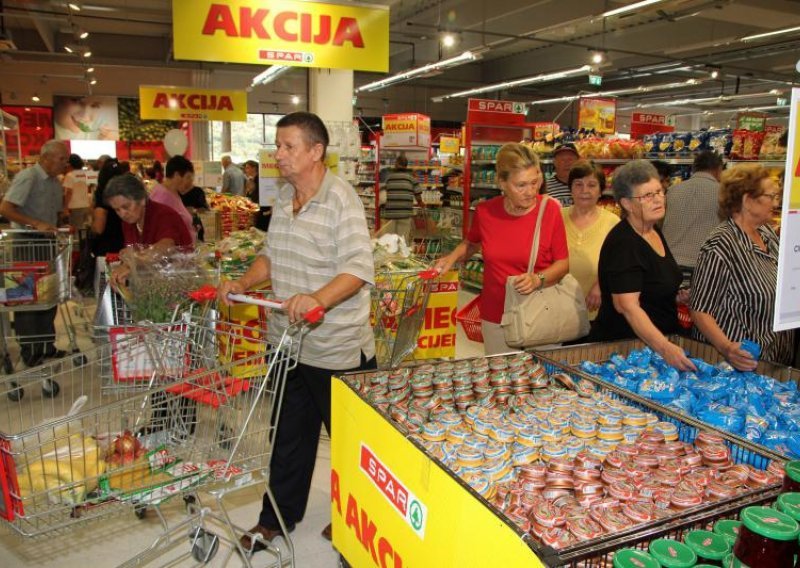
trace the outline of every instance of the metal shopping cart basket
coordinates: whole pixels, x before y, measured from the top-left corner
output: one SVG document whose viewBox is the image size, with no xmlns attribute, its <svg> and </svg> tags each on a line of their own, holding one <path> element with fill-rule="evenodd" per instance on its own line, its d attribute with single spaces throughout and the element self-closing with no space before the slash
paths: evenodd
<svg viewBox="0 0 800 568">
<path fill-rule="evenodd" d="M 125 565 L 140 565 L 154 560 L 163 561 L 190 537 L 184 553 L 171 566 L 191 557 L 199 563 L 209 562 L 223 543 L 229 545 L 225 562 L 238 550 L 247 566 L 251 566 L 237 538 L 245 531 L 231 523 L 223 499 L 230 493 L 245 487 L 260 485 L 275 503 L 267 483 L 271 453 L 287 374 L 296 364 L 306 325 L 291 325 L 274 345 L 269 343 L 265 331 L 218 321 L 215 310 L 205 310 L 167 324 L 134 327 L 89 354 L 90 363 L 80 368 L 55 362 L 13 376 L 20 386 L 39 379 L 39 372 L 48 372 L 61 383 L 63 395 L 58 399 L 30 396 L 14 406 L 6 402 L 0 417 L 0 516 L 18 535 L 35 537 L 124 510 L 135 510 L 141 515 L 150 507 L 157 512 L 165 531 L 150 547 Z M 142 382 L 147 386 L 140 391 L 103 391 L 97 372 L 106 357 L 119 382 Z M 158 506 L 176 494 L 185 496 L 190 513 L 187 518 L 171 527 Z M 265 542 L 278 563 L 293 562 L 294 554 L 290 539 L 285 536 L 286 550 Z M 202 506 L 197 492 L 201 488 L 216 498 L 216 511 Z M 243 337 L 259 342 L 260 348 L 244 355 L 239 348 Z M 221 534 L 207 530 L 212 521 L 224 527 Z M 0 386 L 4 392 L 14 387 L 9 377 Z"/>
<path fill-rule="evenodd" d="M 3 372 L 8 375 L 12 374 L 20 367 L 19 359 L 29 367 L 40 364 L 55 341 L 55 327 L 48 331 L 57 314 L 47 314 L 54 309 L 59 313 L 67 336 L 69 353 L 73 355 L 72 362 L 77 365 L 85 364 L 86 358 L 78 352 L 75 327 L 67 303 L 71 298 L 73 289 L 71 272 L 72 250 L 72 235 L 69 230 L 43 231 L 16 229 L 0 230 L 0 271 L 2 278 L 0 285 L 0 354 Z M 58 382 L 44 381 L 42 387 L 45 396 L 56 396 L 59 391 Z M 9 392 L 9 397 L 22 396 L 25 390 L 17 389 Z M 12 336 L 12 328 L 16 346 L 7 340 Z M 12 327 L 10 316 L 13 312 L 15 319 Z M 32 317 L 41 320 L 31 322 Z M 58 355 L 57 350 L 49 354 Z"/>
<path fill-rule="evenodd" d="M 376 284 L 372 289 L 372 307 L 371 312 L 375 336 L 377 361 L 380 368 L 393 368 L 398 366 L 413 353 L 417 345 L 417 339 L 424 323 L 426 309 L 434 280 L 438 277 L 438 271 L 430 269 L 422 271 L 415 270 L 411 271 L 393 270 L 376 273 Z"/>
</svg>

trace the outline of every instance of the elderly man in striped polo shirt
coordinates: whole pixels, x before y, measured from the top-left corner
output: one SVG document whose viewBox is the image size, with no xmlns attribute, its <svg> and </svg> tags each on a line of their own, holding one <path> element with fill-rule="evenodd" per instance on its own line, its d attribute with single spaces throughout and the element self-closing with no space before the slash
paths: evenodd
<svg viewBox="0 0 800 568">
<path fill-rule="evenodd" d="M 369 319 L 370 304 L 368 287 L 374 283 L 374 269 L 369 236 L 362 203 L 349 184 L 326 169 L 324 159 L 329 139 L 326 128 L 318 116 L 303 111 L 285 115 L 277 124 L 276 158 L 281 174 L 288 183 L 280 189 L 274 207 L 265 248 L 241 279 L 220 286 L 220 299 L 225 302 L 228 292 L 240 293 L 270 278 L 276 297 L 285 299 L 285 313 L 272 312 L 269 323 L 270 340 L 275 343 L 288 324 L 298 321 L 307 311 L 320 306 L 327 311 L 322 324 L 313 328 L 304 338 L 297 367 L 287 379 L 272 458 L 269 484 L 288 533 L 304 518 L 315 462 L 321 423 L 330 434 L 331 398 L 331 374 L 375 368 L 375 346 Z M 239 541 L 247 553 L 265 549 L 263 542 L 282 534 L 281 525 L 266 493 L 258 524 Z M 322 533 L 330 541 L 330 524 Z"/>
</svg>

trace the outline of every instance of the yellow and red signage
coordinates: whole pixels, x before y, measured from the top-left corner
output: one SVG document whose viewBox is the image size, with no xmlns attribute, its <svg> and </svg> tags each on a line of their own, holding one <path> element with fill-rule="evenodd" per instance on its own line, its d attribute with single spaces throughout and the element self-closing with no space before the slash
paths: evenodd
<svg viewBox="0 0 800 568">
<path fill-rule="evenodd" d="M 235 121 L 247 121 L 247 93 L 244 91 L 201 89 L 185 87 L 159 86 L 140 86 L 139 90 L 140 102 L 140 115 L 142 119 L 151 120 L 163 120 L 190 121 L 194 120 Z"/>
<path fill-rule="evenodd" d="M 524 103 L 513 101 L 482 99 L 469 99 L 468 104 L 467 121 L 472 124 L 497 125 L 515 125 L 525 122 L 527 111 L 527 107 Z"/>
<path fill-rule="evenodd" d="M 293 0 L 228 0 L 224 2 L 209 0 L 173 0 L 173 14 L 180 14 L 180 18 L 173 18 L 174 53 L 176 59 L 270 65 L 274 64 L 307 67 L 349 69 L 387 73 L 389 66 L 389 7 L 341 5 Z"/>
<path fill-rule="evenodd" d="M 662 114 L 642 112 L 633 112 L 631 119 L 630 134 L 632 138 L 640 138 L 645 135 L 660 132 L 673 132 L 675 127 L 669 124 L 666 115 Z"/>
<path fill-rule="evenodd" d="M 341 380 L 335 379 L 332 386 L 331 502 L 334 546 L 351 565 L 384 568 L 435 566 L 523 566 L 534 568 L 543 566 L 518 531 L 512 528 L 456 479 L 411 442 Z M 469 546 L 454 546 L 454 542 L 469 543 Z"/>
<path fill-rule="evenodd" d="M 386 114 L 382 118 L 383 135 L 381 141 L 381 145 L 386 148 L 397 147 L 413 147 L 426 148 L 430 147 L 430 117 L 415 113 Z"/>
<path fill-rule="evenodd" d="M 440 153 L 445 154 L 458 154 L 460 149 L 460 139 L 457 137 L 441 136 L 439 140 L 440 146 Z"/>
<path fill-rule="evenodd" d="M 592 98 L 581 98 L 579 106 L 579 128 L 589 130 L 593 130 L 598 134 L 614 134 L 616 130 L 616 99 Z"/>
</svg>

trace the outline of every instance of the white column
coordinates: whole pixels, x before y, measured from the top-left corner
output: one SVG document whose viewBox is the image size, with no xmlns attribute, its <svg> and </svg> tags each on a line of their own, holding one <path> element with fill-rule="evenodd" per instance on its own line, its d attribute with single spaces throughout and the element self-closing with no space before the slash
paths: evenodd
<svg viewBox="0 0 800 568">
<path fill-rule="evenodd" d="M 196 121 L 192 123 L 192 133 L 190 142 L 193 160 L 202 161 L 207 161 L 210 157 L 210 131 L 209 133 L 210 123 L 206 121 Z M 207 70 L 193 70 L 191 76 L 192 87 L 201 88 L 208 88 L 210 81 L 210 72 Z"/>
<path fill-rule="evenodd" d="M 352 70 L 326 69 L 310 68 L 309 73 L 309 111 L 315 113 L 324 121 L 351 121 L 353 117 L 353 109 L 352 102 L 354 83 Z"/>
</svg>

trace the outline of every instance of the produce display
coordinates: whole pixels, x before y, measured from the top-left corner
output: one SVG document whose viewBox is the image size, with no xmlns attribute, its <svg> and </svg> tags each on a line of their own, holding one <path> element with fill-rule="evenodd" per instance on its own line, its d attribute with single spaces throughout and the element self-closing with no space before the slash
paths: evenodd
<svg viewBox="0 0 800 568">
<path fill-rule="evenodd" d="M 199 256 L 210 260 L 212 266 L 223 274 L 230 275 L 243 274 L 266 244 L 267 233 L 250 226 L 247 230 L 234 231 L 224 238 L 215 242 L 207 242 L 198 245 L 197 250 Z"/>
<path fill-rule="evenodd" d="M 350 377 L 350 384 L 424 446 L 426 450 L 525 531 L 544 544 L 560 548 L 673 515 L 701 505 L 780 483 L 784 465 L 774 461 L 766 472 L 734 460 L 722 437 L 706 432 L 699 433 L 694 444 L 678 441 L 678 426 L 597 391 L 590 381 L 575 380 L 563 372 L 550 376 L 528 353 L 482 359 L 440 363 L 373 373 L 363 382 Z"/>
<path fill-rule="evenodd" d="M 678 411 L 772 449 L 786 456 L 800 456 L 800 394 L 794 381 L 782 382 L 757 373 L 736 371 L 727 362 L 712 365 L 700 359 L 692 358 L 698 372 L 680 372 L 666 364 L 658 354 L 647 348 L 631 351 L 627 358 L 613 353 L 605 363 L 582 362 L 579 369 Z"/>
<path fill-rule="evenodd" d="M 206 190 L 206 198 L 210 208 L 220 214 L 220 231 L 222 236 L 226 237 L 234 231 L 249 229 L 253 224 L 253 215 L 259 211 L 259 205 L 246 197 L 237 195 L 218 193 L 210 190 Z"/>
</svg>

